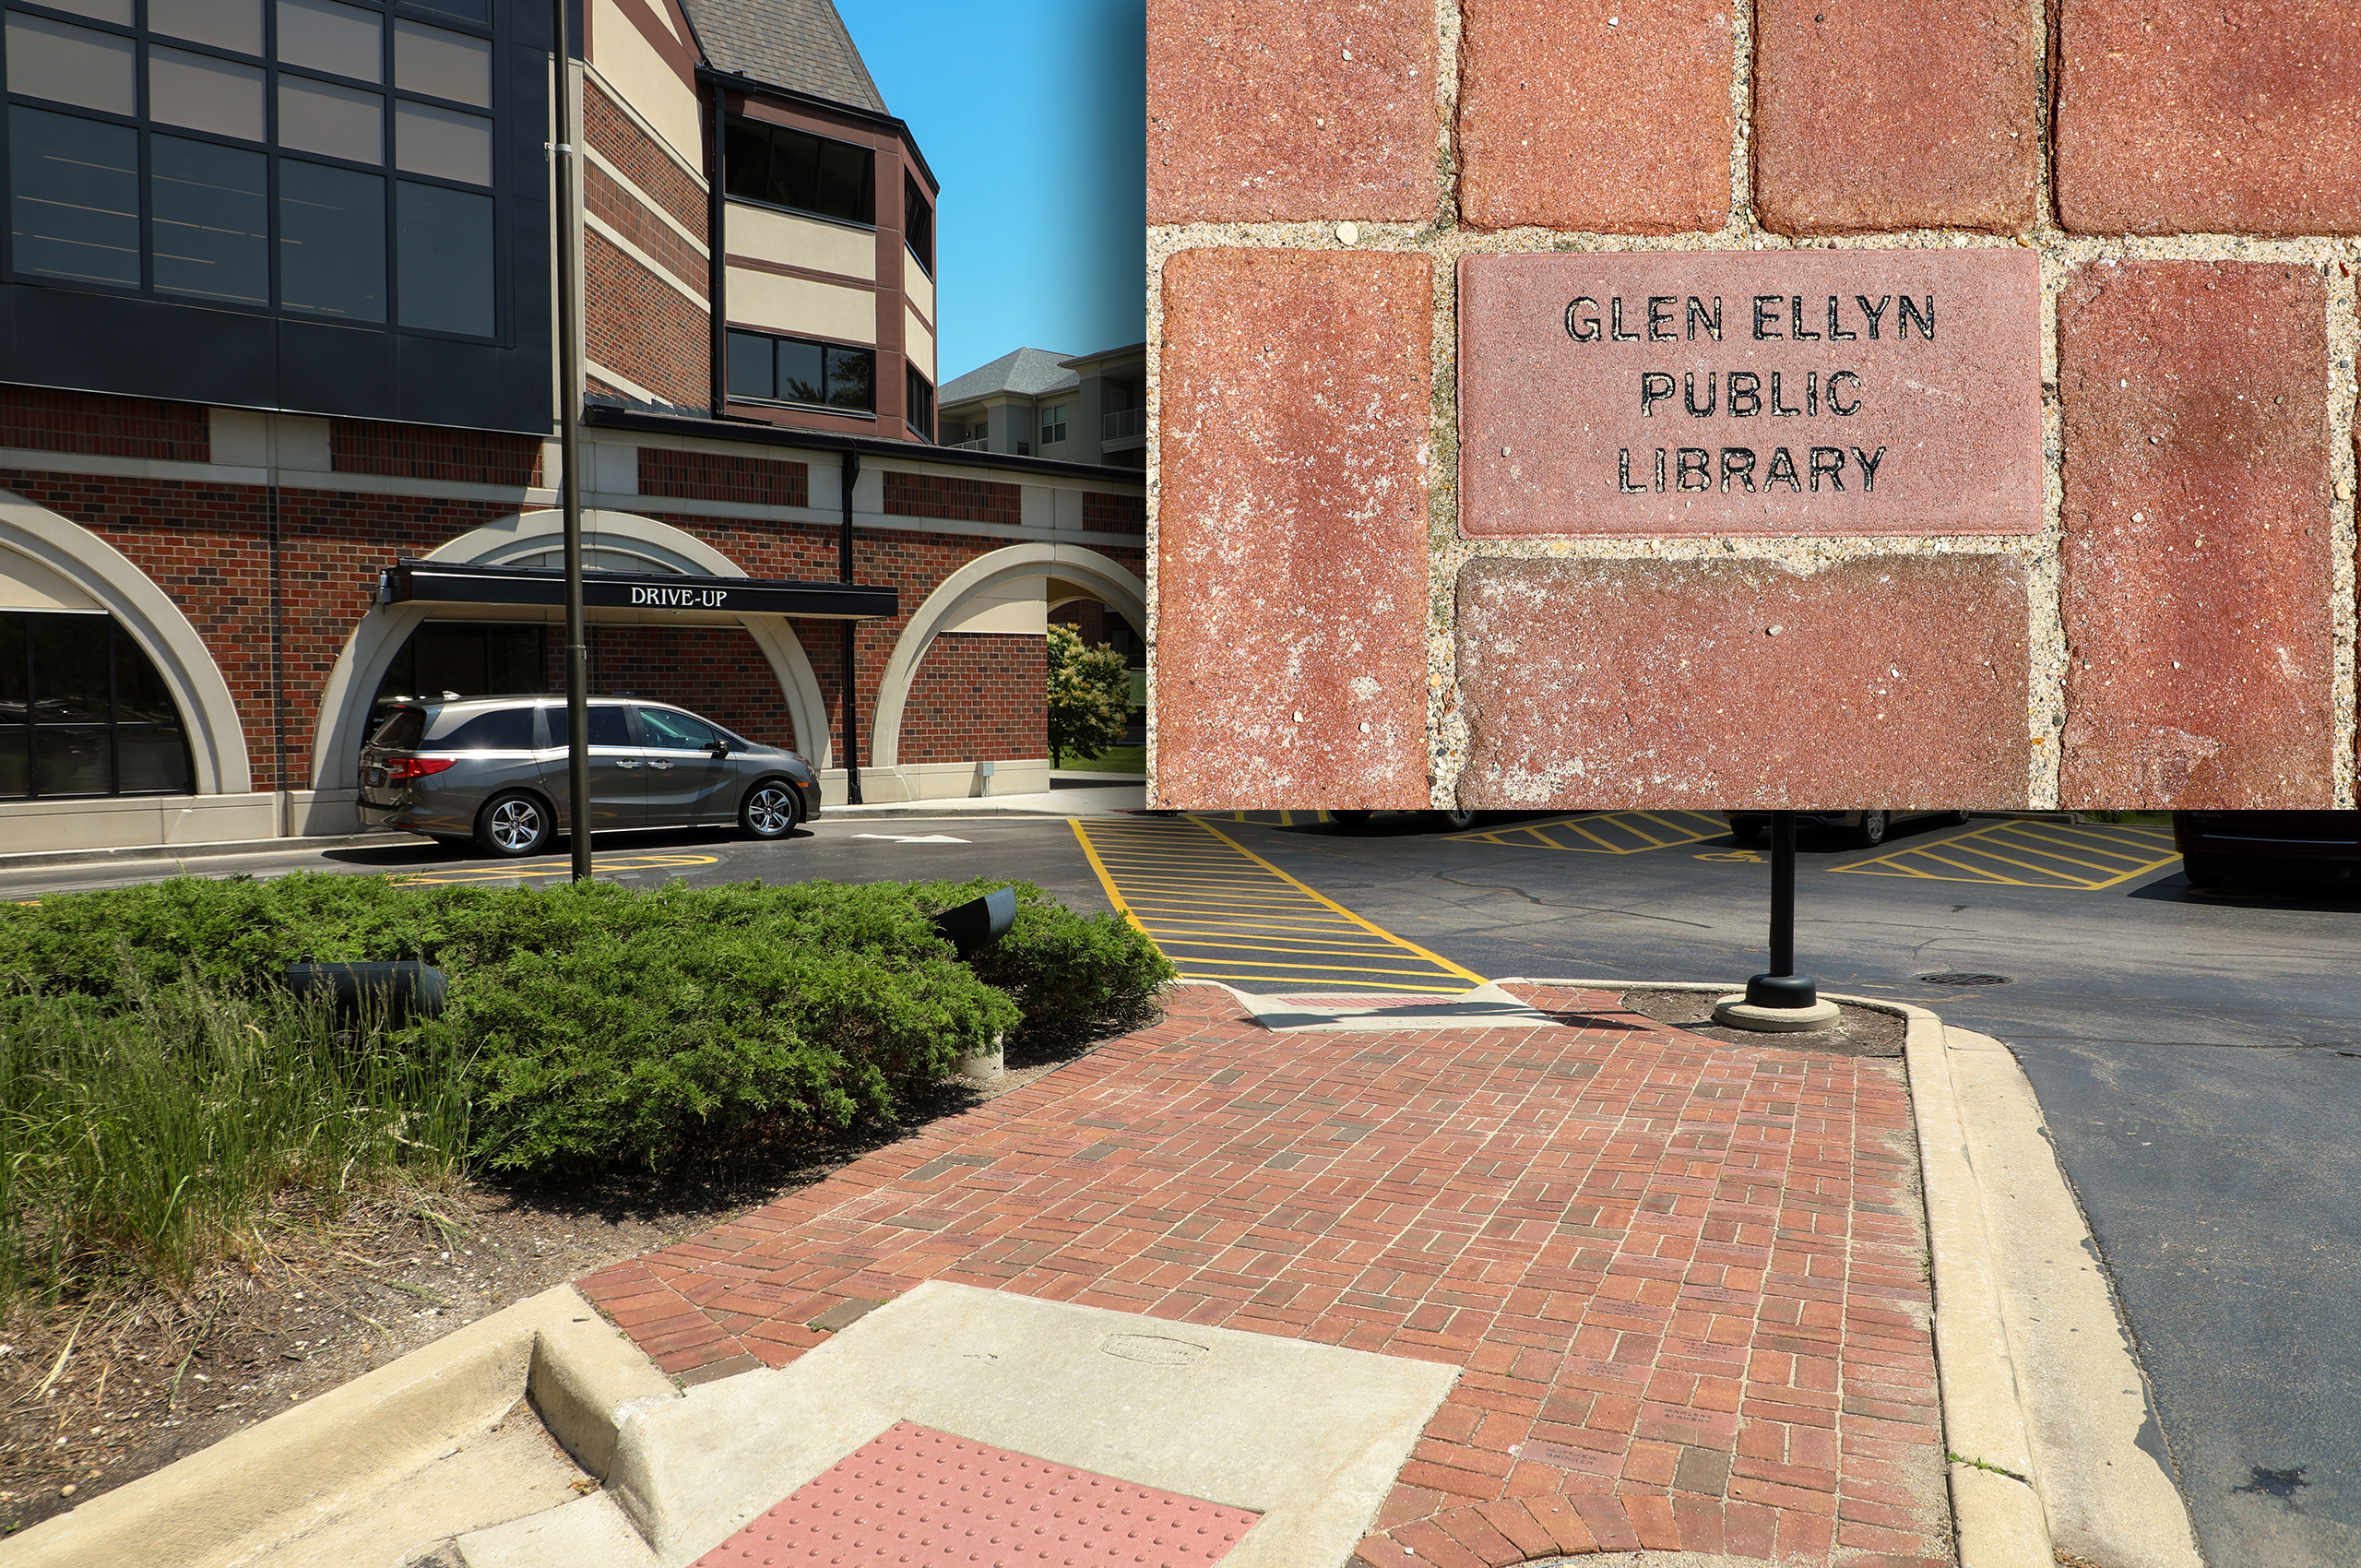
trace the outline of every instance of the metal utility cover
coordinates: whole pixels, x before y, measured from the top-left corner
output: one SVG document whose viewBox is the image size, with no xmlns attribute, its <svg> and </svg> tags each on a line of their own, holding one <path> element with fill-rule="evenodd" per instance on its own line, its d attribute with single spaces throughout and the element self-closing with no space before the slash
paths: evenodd
<svg viewBox="0 0 2361 1568">
<path fill-rule="evenodd" d="M 821 1474 L 697 1562 L 697 1568 L 761 1568 L 773 1563 L 856 1568 L 908 1563 L 975 1563 L 999 1568 L 1055 1564 L 1062 1568 L 1111 1568 L 1147 1562 L 1169 1568 L 1218 1562 L 1258 1519 L 1255 1514 L 1052 1463 L 903 1420 Z"/>
<path fill-rule="evenodd" d="M 1462 531 L 1471 537 L 1556 535 L 1699 536 L 2023 534 L 2040 531 L 2044 478 L 2039 263 L 2029 249 L 1602 253 L 1465 257 L 1460 264 Z"/>
</svg>

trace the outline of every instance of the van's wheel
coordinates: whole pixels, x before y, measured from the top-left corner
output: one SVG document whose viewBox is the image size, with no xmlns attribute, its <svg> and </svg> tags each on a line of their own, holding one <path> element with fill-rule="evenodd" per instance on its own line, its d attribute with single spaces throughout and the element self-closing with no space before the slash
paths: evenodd
<svg viewBox="0 0 2361 1568">
<path fill-rule="evenodd" d="M 1437 826 L 1447 831 L 1463 831 L 1475 826 L 1477 814 L 1474 811 L 1465 810 L 1434 811 L 1429 814 Z"/>
<path fill-rule="evenodd" d="M 1763 823 L 1737 818 L 1729 823 L 1729 835 L 1735 847 L 1745 848 L 1758 842 L 1763 828 Z"/>
<path fill-rule="evenodd" d="M 2228 862 L 2221 857 L 2201 855 L 2184 856 L 2184 873 L 2191 887 L 2216 888 L 2225 885 L 2229 879 Z"/>
<path fill-rule="evenodd" d="M 787 837 L 797 825 L 799 810 L 793 790 L 783 780 L 773 778 L 761 781 L 747 792 L 738 817 L 742 833 L 758 840 L 776 840 Z"/>
<path fill-rule="evenodd" d="M 540 852 L 552 837 L 554 823 L 548 807 L 536 797 L 521 792 L 511 792 L 495 797 L 484 806 L 478 818 L 475 842 L 489 853 L 505 858 L 521 858 Z"/>
<path fill-rule="evenodd" d="M 1331 810 L 1328 814 L 1336 825 L 1350 830 L 1357 831 L 1366 826 L 1372 814 L 1366 810 Z"/>
<path fill-rule="evenodd" d="M 1860 824 L 1853 830 L 1852 837 L 1857 846 L 1863 848 L 1874 848 L 1881 844 L 1887 835 L 1888 814 L 1882 811 L 1864 811 Z"/>
</svg>

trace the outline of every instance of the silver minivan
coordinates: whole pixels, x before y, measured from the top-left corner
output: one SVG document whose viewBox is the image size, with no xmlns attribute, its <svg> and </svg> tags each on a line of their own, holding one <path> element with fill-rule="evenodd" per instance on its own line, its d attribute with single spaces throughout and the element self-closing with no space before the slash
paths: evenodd
<svg viewBox="0 0 2361 1568">
<path fill-rule="evenodd" d="M 569 714 L 563 697 L 397 702 L 384 717 L 361 754 L 359 809 L 363 826 L 401 829 L 453 843 L 470 839 L 492 854 L 516 858 L 542 851 L 557 835 L 569 832 Z M 731 825 L 756 838 L 778 839 L 820 809 L 820 783 L 808 764 L 792 751 L 757 744 L 686 710 L 655 702 L 599 698 L 589 703 L 590 829 L 595 833 L 626 829 Z"/>
</svg>

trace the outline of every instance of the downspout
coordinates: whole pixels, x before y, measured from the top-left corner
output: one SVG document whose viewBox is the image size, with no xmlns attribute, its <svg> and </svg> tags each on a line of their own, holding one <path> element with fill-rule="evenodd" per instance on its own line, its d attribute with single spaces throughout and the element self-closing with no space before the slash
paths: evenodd
<svg viewBox="0 0 2361 1568">
<path fill-rule="evenodd" d="M 712 120 L 708 207 L 708 274 L 710 395 L 712 417 L 718 420 L 726 416 L 728 379 L 728 341 L 726 290 L 726 182 L 727 176 L 724 87 L 718 79 L 710 82 Z"/>
<path fill-rule="evenodd" d="M 844 724 L 846 754 L 847 804 L 863 804 L 858 758 L 857 699 L 857 623 L 848 619 L 842 624 L 842 654 L 844 671 Z M 860 455 L 848 449 L 840 457 L 840 492 L 841 519 L 838 552 L 839 581 L 849 584 L 854 580 L 854 492 L 860 470 Z"/>
</svg>

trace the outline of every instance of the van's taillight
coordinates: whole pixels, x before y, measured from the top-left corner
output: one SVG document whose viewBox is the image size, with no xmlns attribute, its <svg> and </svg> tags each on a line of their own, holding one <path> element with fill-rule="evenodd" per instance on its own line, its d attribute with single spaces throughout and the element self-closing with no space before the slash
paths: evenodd
<svg viewBox="0 0 2361 1568">
<path fill-rule="evenodd" d="M 439 773 L 455 766 L 457 758 L 411 757 L 390 759 L 386 766 L 386 775 L 389 782 L 401 782 L 416 778 Z"/>
</svg>

